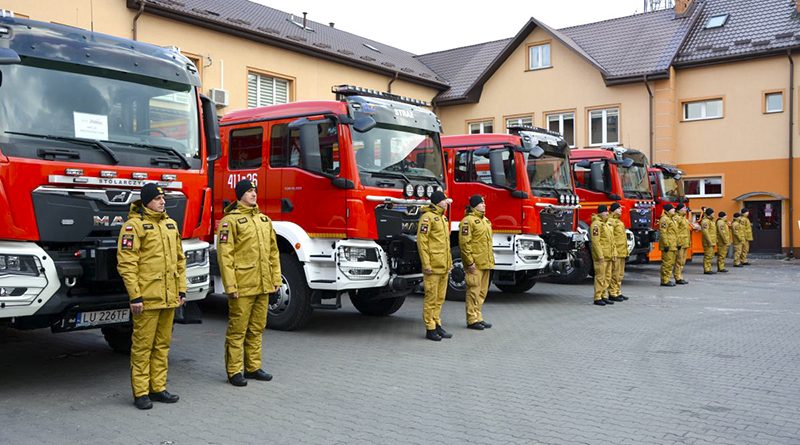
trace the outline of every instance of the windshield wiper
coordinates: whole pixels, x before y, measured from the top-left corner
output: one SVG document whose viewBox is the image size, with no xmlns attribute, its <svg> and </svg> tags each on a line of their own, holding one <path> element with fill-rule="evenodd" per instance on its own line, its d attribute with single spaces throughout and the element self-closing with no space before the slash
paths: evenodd
<svg viewBox="0 0 800 445">
<path fill-rule="evenodd" d="M 364 170 L 363 171 L 377 177 L 396 178 L 403 179 L 409 183 L 411 183 L 411 180 L 405 174 L 398 172 L 377 171 Z"/>
<path fill-rule="evenodd" d="M 136 143 L 119 141 L 107 141 L 114 144 L 131 146 L 141 148 L 151 149 L 152 150 L 170 153 L 178 157 L 188 170 L 192 167 L 188 159 L 183 153 L 173 147 L 153 145 L 151 144 Z"/>
<path fill-rule="evenodd" d="M 120 161 L 117 155 L 107 146 L 99 140 L 95 139 L 80 138 L 60 136 L 30 133 L 9 131 L 4 132 L 8 134 L 39 138 L 49 140 L 68 142 L 94 147 L 106 153 L 114 162 L 114 164 L 119 164 Z"/>
<path fill-rule="evenodd" d="M 433 180 L 440 186 L 444 189 L 444 185 L 442 181 L 434 176 L 420 175 L 407 175 L 407 177 L 421 179 Z"/>
</svg>

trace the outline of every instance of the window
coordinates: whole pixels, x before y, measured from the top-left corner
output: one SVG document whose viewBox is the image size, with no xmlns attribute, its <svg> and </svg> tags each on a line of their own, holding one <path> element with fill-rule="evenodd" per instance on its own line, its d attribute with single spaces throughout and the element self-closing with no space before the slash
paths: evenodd
<svg viewBox="0 0 800 445">
<path fill-rule="evenodd" d="M 512 126 L 533 126 L 533 116 L 531 115 L 529 116 L 525 116 L 506 118 L 505 121 L 506 125 L 506 129 Z"/>
<path fill-rule="evenodd" d="M 764 113 L 779 113 L 783 112 L 783 92 L 769 92 L 764 94 Z"/>
<path fill-rule="evenodd" d="M 558 132 L 563 136 L 570 147 L 575 147 L 575 114 L 572 112 L 567 113 L 551 114 L 547 115 L 547 128 L 551 131 Z"/>
<path fill-rule="evenodd" d="M 545 44 L 535 45 L 529 47 L 529 63 L 528 70 L 534 70 L 552 67 L 551 66 L 550 53 L 550 43 Z"/>
<path fill-rule="evenodd" d="M 618 144 L 620 139 L 619 136 L 619 108 L 609 108 L 605 109 L 592 110 L 589 112 L 590 128 L 590 145 Z"/>
<path fill-rule="evenodd" d="M 304 165 L 304 158 L 300 141 L 300 131 L 296 129 L 290 132 L 287 124 L 280 124 L 272 126 L 270 144 L 270 166 L 275 167 L 295 167 L 310 171 L 327 175 L 338 175 L 340 166 L 337 126 L 328 120 L 314 121 L 317 128 L 319 147 L 319 152 L 308 153 L 305 157 L 312 165 Z"/>
<path fill-rule="evenodd" d="M 505 183 L 501 184 L 495 184 L 491 172 L 491 167 L 490 154 L 482 156 L 475 155 L 475 151 L 460 151 L 456 154 L 454 178 L 455 182 L 478 182 L 489 185 L 493 185 L 512 188 L 516 187 L 516 168 L 514 162 L 514 154 L 510 149 L 504 148 L 493 148 L 489 153 L 496 153 L 500 152 L 499 156 L 502 161 L 505 178 Z"/>
<path fill-rule="evenodd" d="M 684 188 L 687 197 L 722 197 L 722 177 L 716 176 L 718 177 L 694 178 L 684 178 Z"/>
<path fill-rule="evenodd" d="M 262 151 L 262 142 L 263 130 L 260 126 L 253 128 L 249 128 L 233 130 L 230 134 L 229 155 L 229 168 L 233 170 L 238 169 L 257 169 L 261 167 Z"/>
<path fill-rule="evenodd" d="M 289 102 L 289 81 L 252 72 L 248 72 L 248 108 L 252 108 L 278 104 L 284 104 Z"/>
<path fill-rule="evenodd" d="M 202 61 L 202 57 L 200 56 L 188 53 L 182 53 L 183 55 L 189 59 L 196 68 L 197 70 L 198 78 L 199 76 L 202 82 L 202 72 L 203 66 Z"/>
<path fill-rule="evenodd" d="M 705 30 L 706 29 L 718 28 L 724 26 L 728 18 L 728 14 L 724 14 L 722 15 L 718 15 L 710 17 L 705 26 Z"/>
<path fill-rule="evenodd" d="M 607 190 L 597 190 L 593 188 L 592 173 L 591 167 L 583 167 L 574 162 L 572 165 L 573 176 L 575 187 L 598 192 L 604 192 Z M 593 161 L 590 165 L 600 165 L 601 167 L 600 173 L 604 179 L 604 184 L 610 184 L 608 167 L 606 162 L 602 161 Z"/>
<path fill-rule="evenodd" d="M 683 103 L 683 117 L 684 121 L 699 120 L 723 118 L 723 100 L 720 98 L 715 99 L 687 102 Z"/>
<path fill-rule="evenodd" d="M 468 134 L 478 134 L 493 133 L 493 120 L 485 120 L 487 121 L 472 122 L 468 124 Z"/>
</svg>

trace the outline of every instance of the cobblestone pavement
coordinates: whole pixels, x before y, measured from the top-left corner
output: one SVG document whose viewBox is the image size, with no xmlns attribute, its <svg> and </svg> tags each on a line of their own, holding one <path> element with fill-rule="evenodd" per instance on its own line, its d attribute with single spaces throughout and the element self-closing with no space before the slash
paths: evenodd
<svg viewBox="0 0 800 445">
<path fill-rule="evenodd" d="M 207 444 L 425 444 L 429 443 L 528 444 L 800 444 L 800 263 L 769 260 L 723 275 L 704 276 L 698 260 L 687 266 L 688 287 L 658 288 L 657 265 L 630 266 L 623 290 L 631 299 L 605 308 L 591 305 L 591 282 L 578 285 L 538 284 L 525 295 L 490 293 L 483 315 L 496 326 L 483 332 L 466 330 L 463 303 L 446 302 L 442 319 L 455 338 L 437 343 L 423 340 L 420 296 L 410 297 L 398 313 L 385 319 L 360 316 L 348 302 L 341 311 L 317 311 L 303 332 L 265 332 L 265 367 L 276 376 L 270 383 L 252 381 L 245 389 L 226 384 L 222 357 L 226 314 L 224 299 L 212 298 L 204 303 L 205 319 L 202 325 L 176 325 L 170 358 L 169 389 L 182 397 L 176 405 L 157 404 L 151 411 L 137 411 L 131 404 L 127 357 L 110 352 L 98 330 L 56 335 L 46 331 L 20 332 L 0 328 L 0 443 Z"/>
</svg>

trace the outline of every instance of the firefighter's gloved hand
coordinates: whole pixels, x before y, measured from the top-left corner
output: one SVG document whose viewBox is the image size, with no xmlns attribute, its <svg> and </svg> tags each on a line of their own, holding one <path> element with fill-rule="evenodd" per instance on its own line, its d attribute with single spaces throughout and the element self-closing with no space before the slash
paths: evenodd
<svg viewBox="0 0 800 445">
<path fill-rule="evenodd" d="M 186 295 L 185 292 L 179 292 L 179 295 L 180 305 L 183 305 L 185 302 Z"/>
<path fill-rule="evenodd" d="M 142 302 L 136 303 L 131 302 L 130 304 L 130 308 L 132 315 L 139 315 L 143 312 L 144 306 Z"/>
</svg>

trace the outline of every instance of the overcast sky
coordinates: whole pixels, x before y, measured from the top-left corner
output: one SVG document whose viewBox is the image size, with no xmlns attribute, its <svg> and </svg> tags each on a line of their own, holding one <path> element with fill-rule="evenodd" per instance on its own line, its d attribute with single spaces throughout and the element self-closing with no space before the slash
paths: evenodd
<svg viewBox="0 0 800 445">
<path fill-rule="evenodd" d="M 326 24 L 333 21 L 337 28 L 417 54 L 421 54 L 511 37 L 515 35 L 532 15 L 551 27 L 560 28 L 643 12 L 644 0 L 502 0 L 483 2 L 444 0 L 400 0 L 396 1 L 378 0 L 254 0 L 276 9 L 302 16 L 302 12 L 307 12 L 310 20 Z"/>
</svg>

